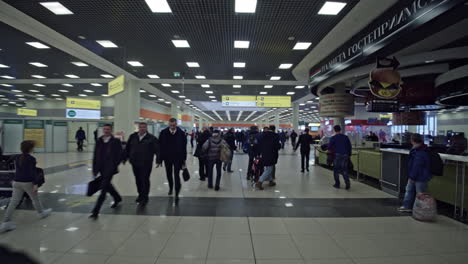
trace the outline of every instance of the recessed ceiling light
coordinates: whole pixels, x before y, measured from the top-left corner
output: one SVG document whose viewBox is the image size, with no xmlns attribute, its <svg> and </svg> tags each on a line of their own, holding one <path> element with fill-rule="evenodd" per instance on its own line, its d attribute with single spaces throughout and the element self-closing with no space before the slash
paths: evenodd
<svg viewBox="0 0 468 264">
<path fill-rule="evenodd" d="M 144 66 L 141 62 L 137 61 L 127 61 L 127 63 L 134 67 L 142 67 Z"/>
<path fill-rule="evenodd" d="M 198 75 L 194 77 L 197 79 L 206 79 L 206 77 L 201 75 Z"/>
<path fill-rule="evenodd" d="M 290 69 L 291 68 L 293 64 L 292 64 L 286 63 L 288 64 L 281 64 L 279 67 L 279 69 Z"/>
<path fill-rule="evenodd" d="M 40 2 L 40 4 L 52 12 L 57 15 L 72 15 L 73 13 L 59 2 Z"/>
<path fill-rule="evenodd" d="M 91 83 L 92 86 L 98 87 L 102 86 L 102 84 L 96 83 Z"/>
<path fill-rule="evenodd" d="M 185 98 L 187 97 L 183 95 L 181 95 L 177 97 L 181 98 Z"/>
<path fill-rule="evenodd" d="M 11 68 L 9 66 L 2 64 L 0 64 L 0 68 Z"/>
<path fill-rule="evenodd" d="M 243 86 L 239 85 L 233 85 L 233 88 L 241 88 Z"/>
<path fill-rule="evenodd" d="M 239 48 L 248 49 L 250 44 L 250 42 L 248 41 L 242 41 L 236 40 L 238 41 L 234 41 L 234 46 L 235 48 Z"/>
<path fill-rule="evenodd" d="M 433 63 L 436 61 L 434 60 L 426 60 L 425 62 L 426 64 Z"/>
<path fill-rule="evenodd" d="M 80 78 L 79 76 L 71 74 L 68 74 L 64 76 L 66 76 L 66 77 L 75 79 Z"/>
<path fill-rule="evenodd" d="M 187 66 L 192 68 L 196 68 L 200 67 L 199 63 L 197 62 L 186 62 Z"/>
<path fill-rule="evenodd" d="M 245 68 L 246 63 L 244 62 L 234 62 L 233 65 L 235 68 Z"/>
<path fill-rule="evenodd" d="M 89 65 L 85 63 L 81 62 L 70 62 L 73 64 L 79 67 L 88 67 Z"/>
<path fill-rule="evenodd" d="M 233 76 L 233 79 L 243 79 L 243 76 Z"/>
<path fill-rule="evenodd" d="M 142 89 L 140 89 L 139 92 L 142 93 L 146 93 L 146 91 Z"/>
<path fill-rule="evenodd" d="M 158 101 L 165 101 L 165 99 L 161 98 L 159 98 Z"/>
<path fill-rule="evenodd" d="M 346 3 L 339 2 L 327 1 L 322 7 L 319 11 L 318 14 L 323 15 L 337 15 L 346 5 Z"/>
<path fill-rule="evenodd" d="M 90 93 L 94 93 L 94 91 L 92 90 L 82 90 L 85 92 Z"/>
<path fill-rule="evenodd" d="M 37 90 L 28 90 L 31 92 L 36 93 L 40 91 Z"/>
<path fill-rule="evenodd" d="M 151 94 L 150 94 L 147 96 L 154 98 L 158 96 Z"/>
<path fill-rule="evenodd" d="M 40 87 L 44 87 L 47 85 L 41 84 L 33 84 L 33 86 Z"/>
<path fill-rule="evenodd" d="M 280 80 L 281 78 L 281 76 L 273 76 L 269 79 L 272 80 Z"/>
<path fill-rule="evenodd" d="M 210 100 L 213 102 L 217 102 L 217 100 Z"/>
<path fill-rule="evenodd" d="M 201 87 L 204 88 L 210 88 L 210 85 L 208 84 L 202 84 Z"/>
<path fill-rule="evenodd" d="M 1 78 L 8 79 L 16 79 L 16 78 L 11 76 L 5 75 L 1 76 L 0 75 Z"/>
<path fill-rule="evenodd" d="M 297 42 L 295 46 L 294 45 L 293 50 L 306 50 L 310 47 L 312 43 L 310 42 Z"/>
<path fill-rule="evenodd" d="M 164 83 L 160 85 L 164 86 L 162 87 L 171 87 L 171 84 Z"/>
<path fill-rule="evenodd" d="M 70 91 L 66 90 L 62 90 L 64 89 L 60 90 L 57 91 L 64 93 L 68 93 Z"/>
<path fill-rule="evenodd" d="M 147 76 L 152 79 L 156 79 L 160 78 L 158 75 L 151 74 L 147 75 Z"/>
<path fill-rule="evenodd" d="M 44 101 L 43 100 L 45 99 L 43 98 L 36 98 L 36 100 Z"/>
<path fill-rule="evenodd" d="M 212 99 L 216 98 L 216 96 L 209 96 L 210 99 Z"/>
<path fill-rule="evenodd" d="M 190 48 L 190 46 L 187 40 L 172 40 L 173 43 L 175 47 L 180 48 Z"/>
<path fill-rule="evenodd" d="M 73 87 L 73 85 L 71 84 L 61 84 L 64 86 L 69 87 Z"/>
<path fill-rule="evenodd" d="M 147 4 L 153 13 L 172 13 L 172 11 L 168 3 L 167 4 L 167 0 L 145 0 Z"/>
<path fill-rule="evenodd" d="M 41 94 L 37 94 L 34 96 L 40 97 L 44 97 L 46 95 Z"/>
<path fill-rule="evenodd" d="M 295 89 L 302 89 L 306 87 L 303 85 L 299 85 L 301 86 L 295 86 Z"/>
<path fill-rule="evenodd" d="M 171 104 L 171 102 L 169 101 L 164 102 L 167 104 Z"/>
<path fill-rule="evenodd" d="M 79 94 L 78 96 L 84 97 L 88 96 L 85 94 Z"/>
<path fill-rule="evenodd" d="M 213 94 L 213 91 L 205 91 L 206 94 Z"/>
<path fill-rule="evenodd" d="M 54 98 L 57 100 L 63 100 L 63 98 Z"/>
<path fill-rule="evenodd" d="M 20 94 L 18 94 L 14 96 L 18 97 L 24 97 L 24 95 Z"/>
<path fill-rule="evenodd" d="M 18 100 L 21 100 L 24 101 L 28 99 L 24 98 L 18 98 Z"/>
<path fill-rule="evenodd" d="M 171 90 L 171 92 L 175 94 L 179 94 L 180 92 L 176 90 Z"/>
<path fill-rule="evenodd" d="M 38 49 L 49 49 L 51 48 L 39 42 L 26 42 L 26 44 L 27 44 L 34 47 Z"/>
<path fill-rule="evenodd" d="M 8 87 L 12 87 L 12 85 L 8 84 L 0 84 L 1 86 Z"/>
<path fill-rule="evenodd" d="M 235 0 L 235 12 L 238 13 L 255 13 L 256 8 L 257 4 L 257 0 Z"/>
<path fill-rule="evenodd" d="M 261 95 L 265 95 L 269 93 L 266 92 L 260 92 Z"/>
<path fill-rule="evenodd" d="M 44 79 L 47 77 L 40 75 L 31 75 L 31 77 L 40 79 Z"/>
<path fill-rule="evenodd" d="M 55 97 L 59 97 L 61 95 L 55 94 L 51 94 L 51 96 Z"/>
<path fill-rule="evenodd" d="M 105 74 L 101 74 L 100 76 L 104 78 L 114 78 L 114 76 L 113 75 Z"/>
<path fill-rule="evenodd" d="M 192 100 L 190 99 L 186 99 L 183 101 L 189 102 Z"/>
<path fill-rule="evenodd" d="M 117 48 L 118 46 L 114 43 L 112 41 L 106 40 L 97 40 L 96 42 L 105 48 Z"/>
</svg>

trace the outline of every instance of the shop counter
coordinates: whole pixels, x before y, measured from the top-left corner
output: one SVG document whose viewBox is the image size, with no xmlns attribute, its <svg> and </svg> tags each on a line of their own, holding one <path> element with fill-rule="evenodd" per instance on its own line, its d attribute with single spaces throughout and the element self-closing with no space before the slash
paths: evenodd
<svg viewBox="0 0 468 264">
<path fill-rule="evenodd" d="M 382 162 L 382 154 L 380 151 L 372 150 L 360 150 L 357 158 L 358 170 L 358 177 L 360 173 L 378 180 L 381 180 L 381 174 L 382 168 L 381 170 Z"/>
</svg>

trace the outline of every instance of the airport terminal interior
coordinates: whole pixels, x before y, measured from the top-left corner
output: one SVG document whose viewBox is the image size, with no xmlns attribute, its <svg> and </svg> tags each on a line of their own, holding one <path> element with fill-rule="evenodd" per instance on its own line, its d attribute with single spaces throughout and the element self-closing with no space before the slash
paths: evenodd
<svg viewBox="0 0 468 264">
<path fill-rule="evenodd" d="M 187 264 L 468 264 L 468 143 L 468 0 L 54 0 L 0 0 L 0 264 Z M 123 199 L 117 199 L 108 179 Z M 44 209 L 34 208 L 38 197 Z M 170 167 L 179 176 L 166 175 Z M 109 192 L 99 211 L 95 208 Z"/>
</svg>

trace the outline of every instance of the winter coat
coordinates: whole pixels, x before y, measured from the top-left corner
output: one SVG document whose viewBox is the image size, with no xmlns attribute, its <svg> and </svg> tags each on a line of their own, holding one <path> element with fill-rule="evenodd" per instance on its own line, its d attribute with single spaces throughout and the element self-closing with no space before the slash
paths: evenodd
<svg viewBox="0 0 468 264">
<path fill-rule="evenodd" d="M 221 159 L 221 145 L 223 144 L 227 144 L 221 137 L 221 136 L 214 136 L 210 138 L 204 143 L 202 148 L 203 152 L 207 153 L 207 159 L 211 161 L 216 161 Z"/>
<path fill-rule="evenodd" d="M 414 148 L 410 151 L 408 163 L 408 178 L 413 180 L 417 182 L 428 182 L 432 177 L 430 169 L 430 156 L 426 145 L 421 145 L 420 147 Z"/>
<path fill-rule="evenodd" d="M 125 152 L 125 160 L 129 159 L 132 165 L 145 165 L 150 166 L 154 159 L 154 155 L 159 156 L 159 152 L 160 152 L 158 139 L 154 135 L 147 133 L 146 134 L 141 141 L 140 141 L 138 132 L 134 132 L 129 138 L 126 145 Z"/>
<path fill-rule="evenodd" d="M 159 138 L 160 148 L 160 154 L 158 158 L 158 163 L 161 163 L 163 161 L 176 162 L 181 164 L 186 161 L 187 157 L 187 138 L 184 132 L 178 127 L 177 127 L 174 135 L 171 134 L 169 126 L 161 131 Z"/>
<path fill-rule="evenodd" d="M 259 139 L 258 148 L 259 152 L 262 157 L 263 164 L 266 166 L 272 166 L 276 164 L 278 160 L 279 155 L 278 152 L 280 150 L 281 146 L 280 142 L 279 137 L 278 135 L 272 132 L 264 132 L 260 138 Z"/>
</svg>

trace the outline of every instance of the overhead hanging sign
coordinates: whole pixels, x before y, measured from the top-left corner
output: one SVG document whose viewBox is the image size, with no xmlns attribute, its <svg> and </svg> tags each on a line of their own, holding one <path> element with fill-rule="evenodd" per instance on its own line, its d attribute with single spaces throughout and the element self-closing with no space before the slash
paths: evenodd
<svg viewBox="0 0 468 264">
<path fill-rule="evenodd" d="M 125 79 L 124 75 L 122 75 L 109 82 L 108 85 L 108 95 L 111 96 L 121 92 L 124 91 L 125 85 Z"/>
<path fill-rule="evenodd" d="M 257 99 L 257 107 L 268 107 L 283 108 L 287 108 L 291 107 L 291 97 L 289 96 L 258 96 Z"/>
<path fill-rule="evenodd" d="M 228 95 L 226 96 L 222 96 L 222 106 L 229 107 L 255 107 L 257 98 L 256 96 L 232 96 Z"/>
<path fill-rule="evenodd" d="M 99 120 L 101 117 L 101 112 L 100 110 L 96 110 L 76 109 L 66 109 L 66 118 L 73 119 L 90 119 Z"/>
<path fill-rule="evenodd" d="M 26 116 L 37 116 L 37 110 L 32 109 L 18 108 L 17 111 L 17 115 Z"/>
<path fill-rule="evenodd" d="M 319 103 L 320 117 L 339 117 L 354 116 L 354 99 L 353 95 L 346 93 L 336 93 L 332 94 L 321 95 Z"/>
<path fill-rule="evenodd" d="M 45 136 L 44 121 L 42 120 L 25 120 L 24 127 L 23 139 L 26 140 L 30 140 L 35 142 L 35 147 L 39 148 L 43 148 L 45 145 Z"/>
<path fill-rule="evenodd" d="M 310 84 L 315 85 L 341 71 L 349 67 L 360 59 L 374 53 L 383 48 L 397 37 L 399 33 L 405 30 L 410 30 L 418 27 L 453 8 L 459 4 L 463 4 L 466 0 L 411 0 L 399 2 L 399 9 L 391 9 L 393 13 L 387 13 L 378 20 L 378 24 L 369 31 L 365 32 L 361 38 L 354 38 L 334 53 L 333 57 L 318 68 L 311 69 L 310 74 Z"/>
<path fill-rule="evenodd" d="M 100 110 L 101 108 L 101 101 L 99 100 L 90 100 L 74 98 L 67 98 L 66 103 L 66 107 L 69 108 L 89 109 L 93 109 Z"/>
</svg>

